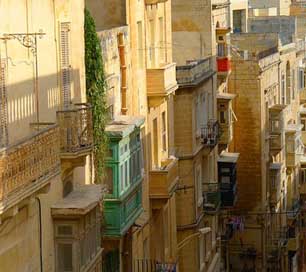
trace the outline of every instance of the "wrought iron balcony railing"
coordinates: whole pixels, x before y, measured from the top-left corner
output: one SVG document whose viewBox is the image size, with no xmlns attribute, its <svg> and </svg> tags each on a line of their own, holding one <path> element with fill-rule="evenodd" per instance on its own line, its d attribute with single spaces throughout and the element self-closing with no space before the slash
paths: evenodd
<svg viewBox="0 0 306 272">
<path fill-rule="evenodd" d="M 70 156 L 87 153 L 91 151 L 93 146 L 93 136 L 92 109 L 89 104 L 74 104 L 73 106 L 67 109 L 64 109 L 57 112 L 57 121 L 59 125 L 60 129 L 60 145 L 62 156 Z"/>
<path fill-rule="evenodd" d="M 206 126 L 202 127 L 201 130 L 201 139 L 204 146 L 212 148 L 216 146 L 217 145 L 221 135 L 220 130 L 220 126 L 218 121 L 214 120 L 209 120 Z"/>
<path fill-rule="evenodd" d="M 295 199 L 295 201 L 294 199 L 291 207 L 287 213 L 288 219 L 295 219 L 300 212 L 301 204 L 301 203 L 300 199 Z"/>
<path fill-rule="evenodd" d="M 35 124 L 36 131 L 33 134 L 17 143 L 7 147 L 0 149 L 0 212 L 28 196 L 35 191 L 37 191 L 43 187 L 50 178 L 59 173 L 60 169 L 59 146 L 59 129 L 57 125 L 53 124 Z"/>
<path fill-rule="evenodd" d="M 177 271 L 177 265 L 176 263 L 172 263 L 160 262 L 155 260 L 143 259 L 138 259 L 133 261 L 133 272 L 173 272 Z"/>
<path fill-rule="evenodd" d="M 204 201 L 203 203 L 204 207 L 204 212 L 209 214 L 218 212 L 219 209 L 221 205 L 221 195 L 219 185 L 218 183 L 203 183 L 203 195 Z"/>
</svg>

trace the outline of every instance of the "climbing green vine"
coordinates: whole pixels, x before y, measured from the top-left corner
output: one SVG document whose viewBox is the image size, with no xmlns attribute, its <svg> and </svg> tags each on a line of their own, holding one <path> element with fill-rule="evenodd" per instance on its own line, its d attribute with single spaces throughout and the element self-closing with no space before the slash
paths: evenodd
<svg viewBox="0 0 306 272">
<path fill-rule="evenodd" d="M 105 162 L 105 155 L 107 148 L 107 138 L 105 132 L 105 128 L 107 121 L 107 117 L 106 90 L 106 86 L 104 70 L 101 50 L 100 41 L 96 32 L 96 28 L 94 20 L 87 9 L 85 9 L 85 19 L 84 23 L 85 35 L 85 56 L 86 78 L 86 91 L 88 102 L 91 103 L 93 111 L 94 156 L 95 174 L 96 182 L 100 182 L 103 177 Z"/>
</svg>

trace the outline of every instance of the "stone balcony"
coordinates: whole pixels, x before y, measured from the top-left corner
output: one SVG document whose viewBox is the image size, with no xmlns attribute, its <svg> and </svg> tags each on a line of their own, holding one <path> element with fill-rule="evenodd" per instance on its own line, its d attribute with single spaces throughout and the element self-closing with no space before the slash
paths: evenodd
<svg viewBox="0 0 306 272">
<path fill-rule="evenodd" d="M 175 190 L 177 186 L 178 180 L 178 160 L 175 158 L 170 158 L 165 161 L 160 169 L 154 169 L 149 172 L 149 176 L 150 180 L 149 185 L 149 193 L 151 199 L 160 200 L 166 200 L 170 198 Z"/>
<path fill-rule="evenodd" d="M 186 65 L 177 66 L 176 69 L 176 73 L 177 81 L 180 87 L 193 87 L 197 85 L 203 81 L 208 79 L 213 75 L 215 74 L 214 69 L 213 71 L 212 58 L 210 57 L 208 58 L 198 60 L 188 61 L 187 61 Z"/>
<path fill-rule="evenodd" d="M 157 68 L 153 68 L 147 69 L 147 93 L 149 100 L 149 105 L 154 106 L 158 105 L 167 97 L 171 94 L 175 92 L 178 87 L 176 79 L 176 63 L 170 63 Z"/>
<path fill-rule="evenodd" d="M 5 148 L 0 149 L 0 214 L 34 194 L 43 190 L 49 183 L 52 177 L 54 177 L 60 173 L 60 152 L 59 129 L 57 125 L 53 124 L 33 124 L 34 131 L 33 134 L 26 138 Z"/>
<path fill-rule="evenodd" d="M 229 6 L 230 6 L 231 2 L 230 4 L 230 1 L 224 0 L 212 0 L 211 2 L 213 11 L 215 9 L 225 8 Z"/>
<path fill-rule="evenodd" d="M 93 134 L 92 111 L 91 106 L 87 104 L 73 104 L 70 108 L 61 110 L 57 112 L 57 121 L 60 128 L 60 143 L 61 159 L 75 159 L 84 158 L 91 153 L 93 146 Z"/>
</svg>

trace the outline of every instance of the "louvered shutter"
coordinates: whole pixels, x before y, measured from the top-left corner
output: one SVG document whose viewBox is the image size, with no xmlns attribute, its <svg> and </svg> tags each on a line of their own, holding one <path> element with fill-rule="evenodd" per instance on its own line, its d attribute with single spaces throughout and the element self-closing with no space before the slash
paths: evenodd
<svg viewBox="0 0 306 272">
<path fill-rule="evenodd" d="M 71 102 L 71 75 L 70 54 L 70 23 L 61 23 L 60 26 L 60 44 L 61 66 L 61 86 L 62 98 L 63 104 L 65 108 L 69 107 L 69 106 Z"/>
<path fill-rule="evenodd" d="M 8 131 L 7 116 L 8 118 L 7 109 L 7 94 L 6 73 L 6 64 L 5 60 L 0 60 L 0 147 L 6 146 L 8 143 Z"/>
</svg>

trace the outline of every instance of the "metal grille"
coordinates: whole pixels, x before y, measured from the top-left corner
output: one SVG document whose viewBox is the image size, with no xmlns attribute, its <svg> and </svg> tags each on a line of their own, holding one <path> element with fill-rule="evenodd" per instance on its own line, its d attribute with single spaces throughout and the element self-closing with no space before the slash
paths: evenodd
<svg viewBox="0 0 306 272">
<path fill-rule="evenodd" d="M 57 112 L 57 121 L 60 127 L 60 132 L 61 152 L 65 153 L 78 152 L 86 149 L 90 149 L 93 144 L 93 136 L 92 117 L 92 113 L 91 106 L 87 104 L 76 104 L 72 106 Z"/>
<path fill-rule="evenodd" d="M 64 106 L 66 109 L 69 105 L 71 101 L 71 75 L 70 54 L 70 39 L 69 41 L 70 34 L 69 36 L 70 28 L 70 23 L 65 22 L 60 24 L 60 44 L 61 66 L 61 81 L 62 101 Z"/>
<path fill-rule="evenodd" d="M 8 145 L 8 131 L 7 116 L 8 118 L 7 109 L 7 94 L 6 73 L 6 64 L 5 60 L 0 60 L 0 147 L 3 147 Z"/>
<path fill-rule="evenodd" d="M 175 272 L 177 271 L 177 267 L 176 263 L 167 263 L 159 262 L 155 260 L 143 259 L 138 259 L 133 261 L 133 272 Z"/>
</svg>

